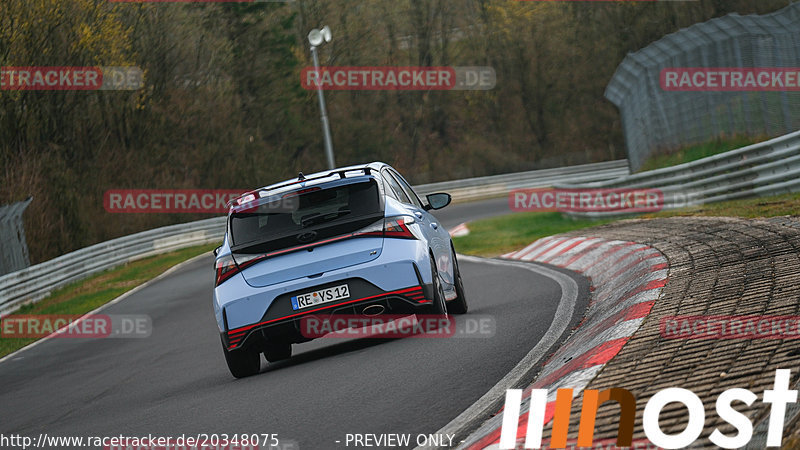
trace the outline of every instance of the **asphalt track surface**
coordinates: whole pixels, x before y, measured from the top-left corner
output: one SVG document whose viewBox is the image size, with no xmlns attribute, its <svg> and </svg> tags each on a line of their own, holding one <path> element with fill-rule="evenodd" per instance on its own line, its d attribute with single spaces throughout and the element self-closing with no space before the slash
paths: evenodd
<svg viewBox="0 0 800 450">
<path fill-rule="evenodd" d="M 0 435 L 48 436 L 172 436 L 218 433 L 276 433 L 283 442 L 293 441 L 301 450 L 346 448 L 347 433 L 434 433 L 483 395 L 530 351 L 551 325 L 561 294 L 558 283 L 526 269 L 463 261 L 461 265 L 471 313 L 456 318 L 460 324 L 472 317 L 491 315 L 496 321 L 494 337 L 437 339 L 428 338 L 336 340 L 327 338 L 295 346 L 292 359 L 271 365 L 262 360 L 261 374 L 240 380 L 232 378 L 225 364 L 211 306 L 212 259 L 210 255 L 185 266 L 104 310 L 103 314 L 147 314 L 152 318 L 153 330 L 149 339 L 51 339 L 0 363 Z M 505 199 L 451 206 L 438 214 L 442 223 L 449 228 L 474 217 L 485 217 L 508 211 Z M 583 280 L 579 280 L 581 292 L 576 313 L 581 314 L 587 294 Z"/>
</svg>

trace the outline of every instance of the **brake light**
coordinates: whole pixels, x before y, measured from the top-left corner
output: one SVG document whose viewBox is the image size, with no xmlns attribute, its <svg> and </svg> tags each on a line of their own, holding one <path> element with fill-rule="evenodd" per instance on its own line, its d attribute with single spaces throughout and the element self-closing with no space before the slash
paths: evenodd
<svg viewBox="0 0 800 450">
<path fill-rule="evenodd" d="M 282 198 L 287 198 L 296 196 L 311 192 L 318 191 L 322 189 L 319 187 L 311 187 L 311 188 L 290 192 L 283 195 Z"/>
<path fill-rule="evenodd" d="M 236 206 L 240 206 L 244 204 L 249 203 L 255 200 L 256 198 L 257 197 L 253 194 L 248 194 L 236 200 Z"/>
</svg>

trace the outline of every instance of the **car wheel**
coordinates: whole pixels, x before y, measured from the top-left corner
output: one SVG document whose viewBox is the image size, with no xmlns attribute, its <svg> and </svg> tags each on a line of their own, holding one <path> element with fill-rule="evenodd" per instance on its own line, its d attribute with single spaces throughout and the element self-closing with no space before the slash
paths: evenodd
<svg viewBox="0 0 800 450">
<path fill-rule="evenodd" d="M 438 315 L 447 315 L 447 307 L 445 303 L 445 296 L 436 265 L 435 260 L 431 254 L 431 261 L 433 292 L 432 304 L 430 308 L 430 313 Z"/>
<path fill-rule="evenodd" d="M 271 343 L 267 345 L 264 351 L 264 355 L 268 362 L 275 362 L 291 358 L 292 348 L 291 343 Z"/>
<path fill-rule="evenodd" d="M 455 251 L 451 243 L 451 247 L 453 256 L 453 268 L 457 297 L 447 303 L 447 307 L 448 311 L 454 314 L 465 314 L 468 310 L 468 306 L 465 294 L 462 280 Z"/>
<path fill-rule="evenodd" d="M 237 349 L 239 350 L 229 351 L 223 348 L 223 350 L 228 367 L 232 375 L 237 378 L 243 378 L 257 374 L 260 370 L 260 353 L 247 348 Z"/>
</svg>

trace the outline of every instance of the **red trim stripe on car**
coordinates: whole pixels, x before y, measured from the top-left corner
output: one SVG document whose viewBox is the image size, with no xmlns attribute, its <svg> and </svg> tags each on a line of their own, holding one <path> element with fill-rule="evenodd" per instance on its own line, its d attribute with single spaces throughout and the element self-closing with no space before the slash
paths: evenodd
<svg viewBox="0 0 800 450">
<path fill-rule="evenodd" d="M 422 291 L 422 286 L 414 286 L 416 287 L 407 288 L 383 293 L 339 303 L 318 308 L 289 315 L 279 318 L 272 319 L 254 324 L 241 327 L 228 331 L 229 338 L 242 332 L 248 331 L 256 327 L 283 320 L 331 308 L 349 304 L 381 297 L 399 294 L 404 294 L 408 295 Z"/>
</svg>

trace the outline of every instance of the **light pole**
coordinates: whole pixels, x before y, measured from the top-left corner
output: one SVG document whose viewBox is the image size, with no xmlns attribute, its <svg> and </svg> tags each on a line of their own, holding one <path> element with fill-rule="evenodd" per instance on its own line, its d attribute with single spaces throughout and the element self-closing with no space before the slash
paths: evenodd
<svg viewBox="0 0 800 450">
<path fill-rule="evenodd" d="M 329 123 L 323 91 L 317 51 L 317 47 L 324 42 L 330 42 L 332 38 L 331 31 L 327 25 L 320 29 L 313 29 L 308 35 L 308 40 L 311 45 L 310 49 L 312 54 L 316 75 L 317 90 L 320 110 L 326 156 L 329 169 L 335 169 L 335 163 Z"/>
</svg>

